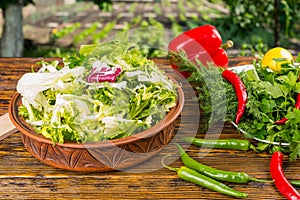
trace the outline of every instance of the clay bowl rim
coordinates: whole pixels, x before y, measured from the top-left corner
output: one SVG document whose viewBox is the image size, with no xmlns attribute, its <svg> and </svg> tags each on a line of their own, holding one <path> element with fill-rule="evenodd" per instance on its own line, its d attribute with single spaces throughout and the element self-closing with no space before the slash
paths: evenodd
<svg viewBox="0 0 300 200">
<path fill-rule="evenodd" d="M 80 143 L 72 142 L 56 143 L 55 145 L 64 147 L 81 149 L 92 148 L 106 148 L 123 145 L 137 141 L 142 139 L 151 137 L 159 132 L 176 120 L 181 113 L 184 105 L 184 93 L 182 88 L 174 78 L 168 74 L 167 75 L 177 86 L 177 95 L 176 106 L 172 107 L 165 117 L 159 122 L 155 125 L 150 128 L 136 134 L 122 138 L 110 140 L 95 142 Z M 50 140 L 41 135 L 36 134 L 34 130 L 23 118 L 18 116 L 18 108 L 21 103 L 22 96 L 19 93 L 15 93 L 12 98 L 9 105 L 9 115 L 12 122 L 21 133 L 35 140 L 36 141 L 52 145 L 55 144 Z"/>
</svg>

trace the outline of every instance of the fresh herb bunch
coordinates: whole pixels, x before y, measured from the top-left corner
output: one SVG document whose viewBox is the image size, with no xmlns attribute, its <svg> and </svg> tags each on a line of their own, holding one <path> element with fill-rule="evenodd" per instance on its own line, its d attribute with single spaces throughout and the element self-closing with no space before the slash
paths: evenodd
<svg viewBox="0 0 300 200">
<path fill-rule="evenodd" d="M 200 121 L 203 126 L 201 130 L 202 132 L 206 132 L 214 123 L 223 122 L 230 122 L 234 120 L 236 113 L 238 103 L 237 99 L 236 94 L 232 85 L 222 78 L 222 74 L 223 68 L 215 67 L 215 65 L 209 63 L 205 67 L 200 61 L 196 64 L 193 63 L 186 57 L 185 52 L 181 51 L 177 53 L 173 52 L 171 54 L 172 58 L 171 59 L 173 63 L 180 68 L 180 71 L 184 71 L 192 73 L 187 80 L 191 83 L 193 87 L 196 92 L 201 112 L 201 117 Z"/>
<path fill-rule="evenodd" d="M 274 72 L 266 68 L 261 68 L 261 60 L 253 60 L 254 69 L 246 71 L 240 72 L 239 75 L 246 88 L 248 96 L 245 112 L 238 125 L 239 129 L 246 133 L 245 136 L 249 138 L 256 138 L 272 142 L 283 143 L 289 143 L 289 146 L 280 146 L 261 142 L 257 142 L 256 151 L 268 151 L 272 153 L 280 148 L 282 152 L 289 154 L 290 160 L 295 160 L 300 157 L 300 111 L 294 108 L 296 101 L 296 96 L 300 91 L 300 69 L 299 64 L 283 64 L 280 72 Z M 187 71 L 191 73 L 188 80 L 194 87 L 197 92 L 200 107 L 203 114 L 201 120 L 205 125 L 205 131 L 213 123 L 219 121 L 232 122 L 235 118 L 238 103 L 235 91 L 231 84 L 220 78 L 223 68 L 219 68 L 212 65 L 204 66 L 200 61 L 196 64 L 192 63 L 186 56 L 184 52 L 171 53 L 171 58 L 174 65 L 178 66 L 181 71 Z M 284 117 L 288 119 L 285 124 L 276 124 L 274 123 Z M 227 93 L 224 99 L 224 91 Z M 213 105 L 212 102 L 220 102 Z"/>
<path fill-rule="evenodd" d="M 300 72 L 300 68 L 294 64 L 283 64 L 281 71 L 277 72 L 270 71 L 266 68 L 262 68 L 259 60 L 253 63 L 258 76 L 249 76 L 249 73 L 240 74 L 241 78 L 247 89 L 248 97 L 248 101 L 246 107 L 247 110 L 244 115 L 243 120 L 239 123 L 239 127 L 247 133 L 247 137 L 253 138 L 254 137 L 272 142 L 285 143 L 290 143 L 290 145 L 286 147 L 281 146 L 281 151 L 290 154 L 290 160 L 296 160 L 300 155 L 300 119 L 299 110 L 293 108 L 296 102 L 296 96 L 300 91 L 300 84 L 299 80 Z M 267 150 L 272 153 L 278 149 L 278 146 L 262 143 L 258 143 L 257 149 L 262 151 Z M 288 117 L 288 121 L 283 124 L 276 124 L 274 123 L 284 117 Z"/>
</svg>

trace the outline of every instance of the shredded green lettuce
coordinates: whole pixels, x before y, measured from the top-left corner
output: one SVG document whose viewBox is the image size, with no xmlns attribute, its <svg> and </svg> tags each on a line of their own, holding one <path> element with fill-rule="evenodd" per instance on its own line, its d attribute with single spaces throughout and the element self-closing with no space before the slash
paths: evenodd
<svg viewBox="0 0 300 200">
<path fill-rule="evenodd" d="M 89 47 L 89 51 L 81 51 L 86 53 L 71 57 L 64 58 L 62 67 L 56 62 L 43 62 L 39 71 L 25 74 L 19 81 L 17 85 L 17 90 L 22 96 L 22 104 L 19 109 L 19 113 L 37 132 L 55 143 L 63 143 L 66 141 L 74 141 L 79 143 L 92 142 L 120 138 L 135 134 L 151 127 L 163 119 L 170 109 L 176 105 L 177 91 L 177 87 L 154 62 L 142 56 L 132 44 L 122 43 L 113 41 Z M 95 62 L 105 63 L 109 67 L 118 66 L 122 68 L 121 74 L 116 78 L 116 82 L 88 82 L 87 77 L 90 73 Z"/>
</svg>

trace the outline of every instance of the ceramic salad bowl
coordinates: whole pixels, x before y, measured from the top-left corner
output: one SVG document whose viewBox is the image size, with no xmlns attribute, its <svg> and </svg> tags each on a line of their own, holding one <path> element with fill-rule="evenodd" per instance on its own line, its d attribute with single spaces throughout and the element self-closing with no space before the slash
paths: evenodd
<svg viewBox="0 0 300 200">
<path fill-rule="evenodd" d="M 159 152 L 166 145 L 170 142 L 173 136 L 175 128 L 175 121 L 180 114 L 184 104 L 184 94 L 182 88 L 178 87 L 178 93 L 177 104 L 166 114 L 165 118 L 151 128 L 131 136 L 123 138 L 106 141 L 95 142 L 80 144 L 73 142 L 66 142 L 62 144 L 58 143 L 55 144 L 47 138 L 37 134 L 34 130 L 23 118 L 19 116 L 18 109 L 21 104 L 21 95 L 17 93 L 12 98 L 9 109 L 11 121 L 22 134 L 22 139 L 25 146 L 30 153 L 36 158 L 46 164 L 59 168 L 72 171 L 95 172 L 101 172 L 118 170 L 130 167 L 140 163 L 150 158 Z"/>
<path fill-rule="evenodd" d="M 44 163 L 63 169 L 77 171 L 105 171 L 118 170 L 138 164 L 148 159 L 157 153 L 167 144 L 171 141 L 175 128 L 174 122 L 180 114 L 184 103 L 184 93 L 178 82 L 158 67 L 153 61 L 144 58 L 132 43 L 123 43 L 116 41 L 110 41 L 96 46 L 84 46 L 79 50 L 80 57 L 75 60 L 65 60 L 61 63 L 57 62 L 43 62 L 41 67 L 37 72 L 27 73 L 20 78 L 17 85 L 17 93 L 13 97 L 10 104 L 9 112 L 12 123 L 22 134 L 24 144 L 30 153 Z"/>
</svg>

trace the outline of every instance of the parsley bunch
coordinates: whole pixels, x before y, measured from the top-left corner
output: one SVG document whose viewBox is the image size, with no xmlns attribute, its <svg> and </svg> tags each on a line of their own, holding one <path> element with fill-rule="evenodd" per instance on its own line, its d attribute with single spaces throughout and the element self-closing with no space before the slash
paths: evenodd
<svg viewBox="0 0 300 200">
<path fill-rule="evenodd" d="M 290 155 L 290 160 L 296 160 L 300 155 L 300 129 L 300 119 L 299 110 L 294 109 L 297 94 L 300 93 L 300 84 L 299 80 L 300 72 L 300 68 L 294 64 L 286 64 L 282 65 L 282 70 L 277 73 L 261 67 L 260 61 L 256 61 L 253 63 L 257 75 L 255 78 L 251 77 L 247 72 L 240 74 L 240 76 L 244 83 L 248 94 L 248 101 L 246 107 L 246 111 L 243 118 L 239 124 L 239 127 L 247 133 L 247 137 L 253 138 L 254 137 L 272 142 L 283 143 L 290 143 L 290 145 L 285 147 L 281 146 L 281 151 L 282 151 Z M 257 150 L 263 151 L 267 150 L 272 153 L 278 149 L 278 146 L 264 143 L 258 143 Z M 275 124 L 275 122 L 283 118 L 284 117 L 288 118 L 287 122 L 283 124 Z"/>
</svg>

